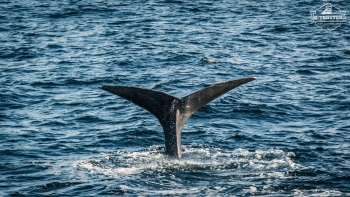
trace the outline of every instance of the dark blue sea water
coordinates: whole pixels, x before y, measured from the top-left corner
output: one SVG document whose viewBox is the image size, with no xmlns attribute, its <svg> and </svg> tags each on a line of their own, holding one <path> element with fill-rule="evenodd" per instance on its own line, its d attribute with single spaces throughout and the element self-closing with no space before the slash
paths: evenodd
<svg viewBox="0 0 350 197">
<path fill-rule="evenodd" d="M 0 196 L 239 196 L 350 196 L 350 33 L 349 19 L 329 34 L 311 22 L 309 13 L 326 3 L 332 3 L 344 11 L 350 12 L 350 4 L 346 1 L 305 1 L 301 0 L 277 1 L 209 1 L 169 0 L 151 1 L 73 0 L 53 1 L 31 0 L 1 0 L 0 6 Z M 162 129 L 156 118 L 145 110 L 97 87 L 104 85 L 120 85 L 135 86 L 162 91 L 180 98 L 209 85 L 225 81 L 254 75 L 258 79 L 233 90 L 210 103 L 195 113 L 184 126 L 182 135 L 183 155 L 182 160 L 170 159 L 164 156 L 164 139 Z"/>
</svg>

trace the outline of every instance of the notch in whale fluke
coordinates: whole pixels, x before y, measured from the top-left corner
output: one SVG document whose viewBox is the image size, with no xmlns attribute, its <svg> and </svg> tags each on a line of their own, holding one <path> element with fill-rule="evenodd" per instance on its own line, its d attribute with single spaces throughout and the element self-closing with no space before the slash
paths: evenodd
<svg viewBox="0 0 350 197">
<path fill-rule="evenodd" d="M 210 86 L 189 95 L 181 99 L 178 98 L 165 93 L 149 89 L 124 86 L 101 86 L 100 88 L 109 92 L 117 95 L 145 109 L 154 115 L 159 121 L 163 129 L 165 137 L 165 151 L 167 155 L 177 158 L 181 158 L 182 154 L 181 147 L 181 134 L 184 124 L 191 115 L 206 104 L 227 92 L 239 86 L 254 80 L 257 78 L 255 77 L 249 77 L 220 83 Z"/>
</svg>

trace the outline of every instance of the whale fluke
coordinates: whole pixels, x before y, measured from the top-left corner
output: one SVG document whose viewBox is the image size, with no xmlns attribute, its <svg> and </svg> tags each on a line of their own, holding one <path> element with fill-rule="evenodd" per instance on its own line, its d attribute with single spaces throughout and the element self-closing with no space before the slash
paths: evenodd
<svg viewBox="0 0 350 197">
<path fill-rule="evenodd" d="M 183 126 L 189 117 L 196 111 L 211 101 L 217 98 L 223 94 L 241 85 L 256 79 L 255 77 L 249 77 L 220 83 L 213 85 L 193 93 L 181 99 L 175 97 L 159 91 L 148 89 L 124 86 L 101 86 L 100 88 L 109 92 L 117 95 L 145 109 L 154 115 L 159 121 L 163 129 L 165 137 L 165 150 L 166 154 L 172 157 L 178 158 L 182 158 L 181 143 L 181 134 Z"/>
</svg>

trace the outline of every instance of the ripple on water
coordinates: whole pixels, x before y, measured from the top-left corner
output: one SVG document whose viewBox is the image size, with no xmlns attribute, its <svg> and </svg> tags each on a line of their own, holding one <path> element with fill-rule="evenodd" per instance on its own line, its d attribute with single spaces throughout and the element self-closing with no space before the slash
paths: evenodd
<svg viewBox="0 0 350 197">
<path fill-rule="evenodd" d="M 138 2 L 134 1 L 95 1 L 91 0 L 71 1 L 4 0 L 0 5 L 0 187 L 0 196 L 65 196 L 134 195 L 144 196 L 177 195 L 208 196 L 248 196 L 252 195 L 273 196 L 323 196 L 350 195 L 349 174 L 349 101 L 350 95 L 349 66 L 349 25 L 344 24 L 328 34 L 309 22 L 308 12 L 322 5 L 314 1 L 238 1 L 234 3 L 227 1 L 206 1 L 174 0 Z M 151 114 L 126 101 L 99 89 L 100 85 L 123 85 L 150 88 L 181 97 L 200 89 L 219 82 L 247 76 L 257 76 L 258 80 L 233 90 L 207 105 L 191 117 L 185 126 L 183 136 L 184 159 L 178 160 L 169 159 L 164 154 L 164 148 L 152 145 L 165 143 L 160 124 Z M 346 12 L 346 1 L 335 3 Z"/>
</svg>

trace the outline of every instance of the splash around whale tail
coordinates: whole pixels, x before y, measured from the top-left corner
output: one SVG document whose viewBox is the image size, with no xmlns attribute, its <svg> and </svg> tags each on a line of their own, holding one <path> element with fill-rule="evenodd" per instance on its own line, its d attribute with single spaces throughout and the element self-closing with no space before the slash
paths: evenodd
<svg viewBox="0 0 350 197">
<path fill-rule="evenodd" d="M 181 158 L 182 154 L 181 149 L 181 134 L 183 126 L 189 117 L 196 111 L 211 101 L 217 98 L 227 92 L 239 86 L 254 80 L 257 79 L 254 77 L 249 77 L 220 83 L 210 86 L 189 95 L 181 99 L 155 90 L 134 87 L 122 86 L 101 86 L 100 88 L 123 98 L 145 109 L 154 115 L 158 119 L 162 126 L 165 137 L 165 150 L 167 155 L 177 158 Z"/>
</svg>

